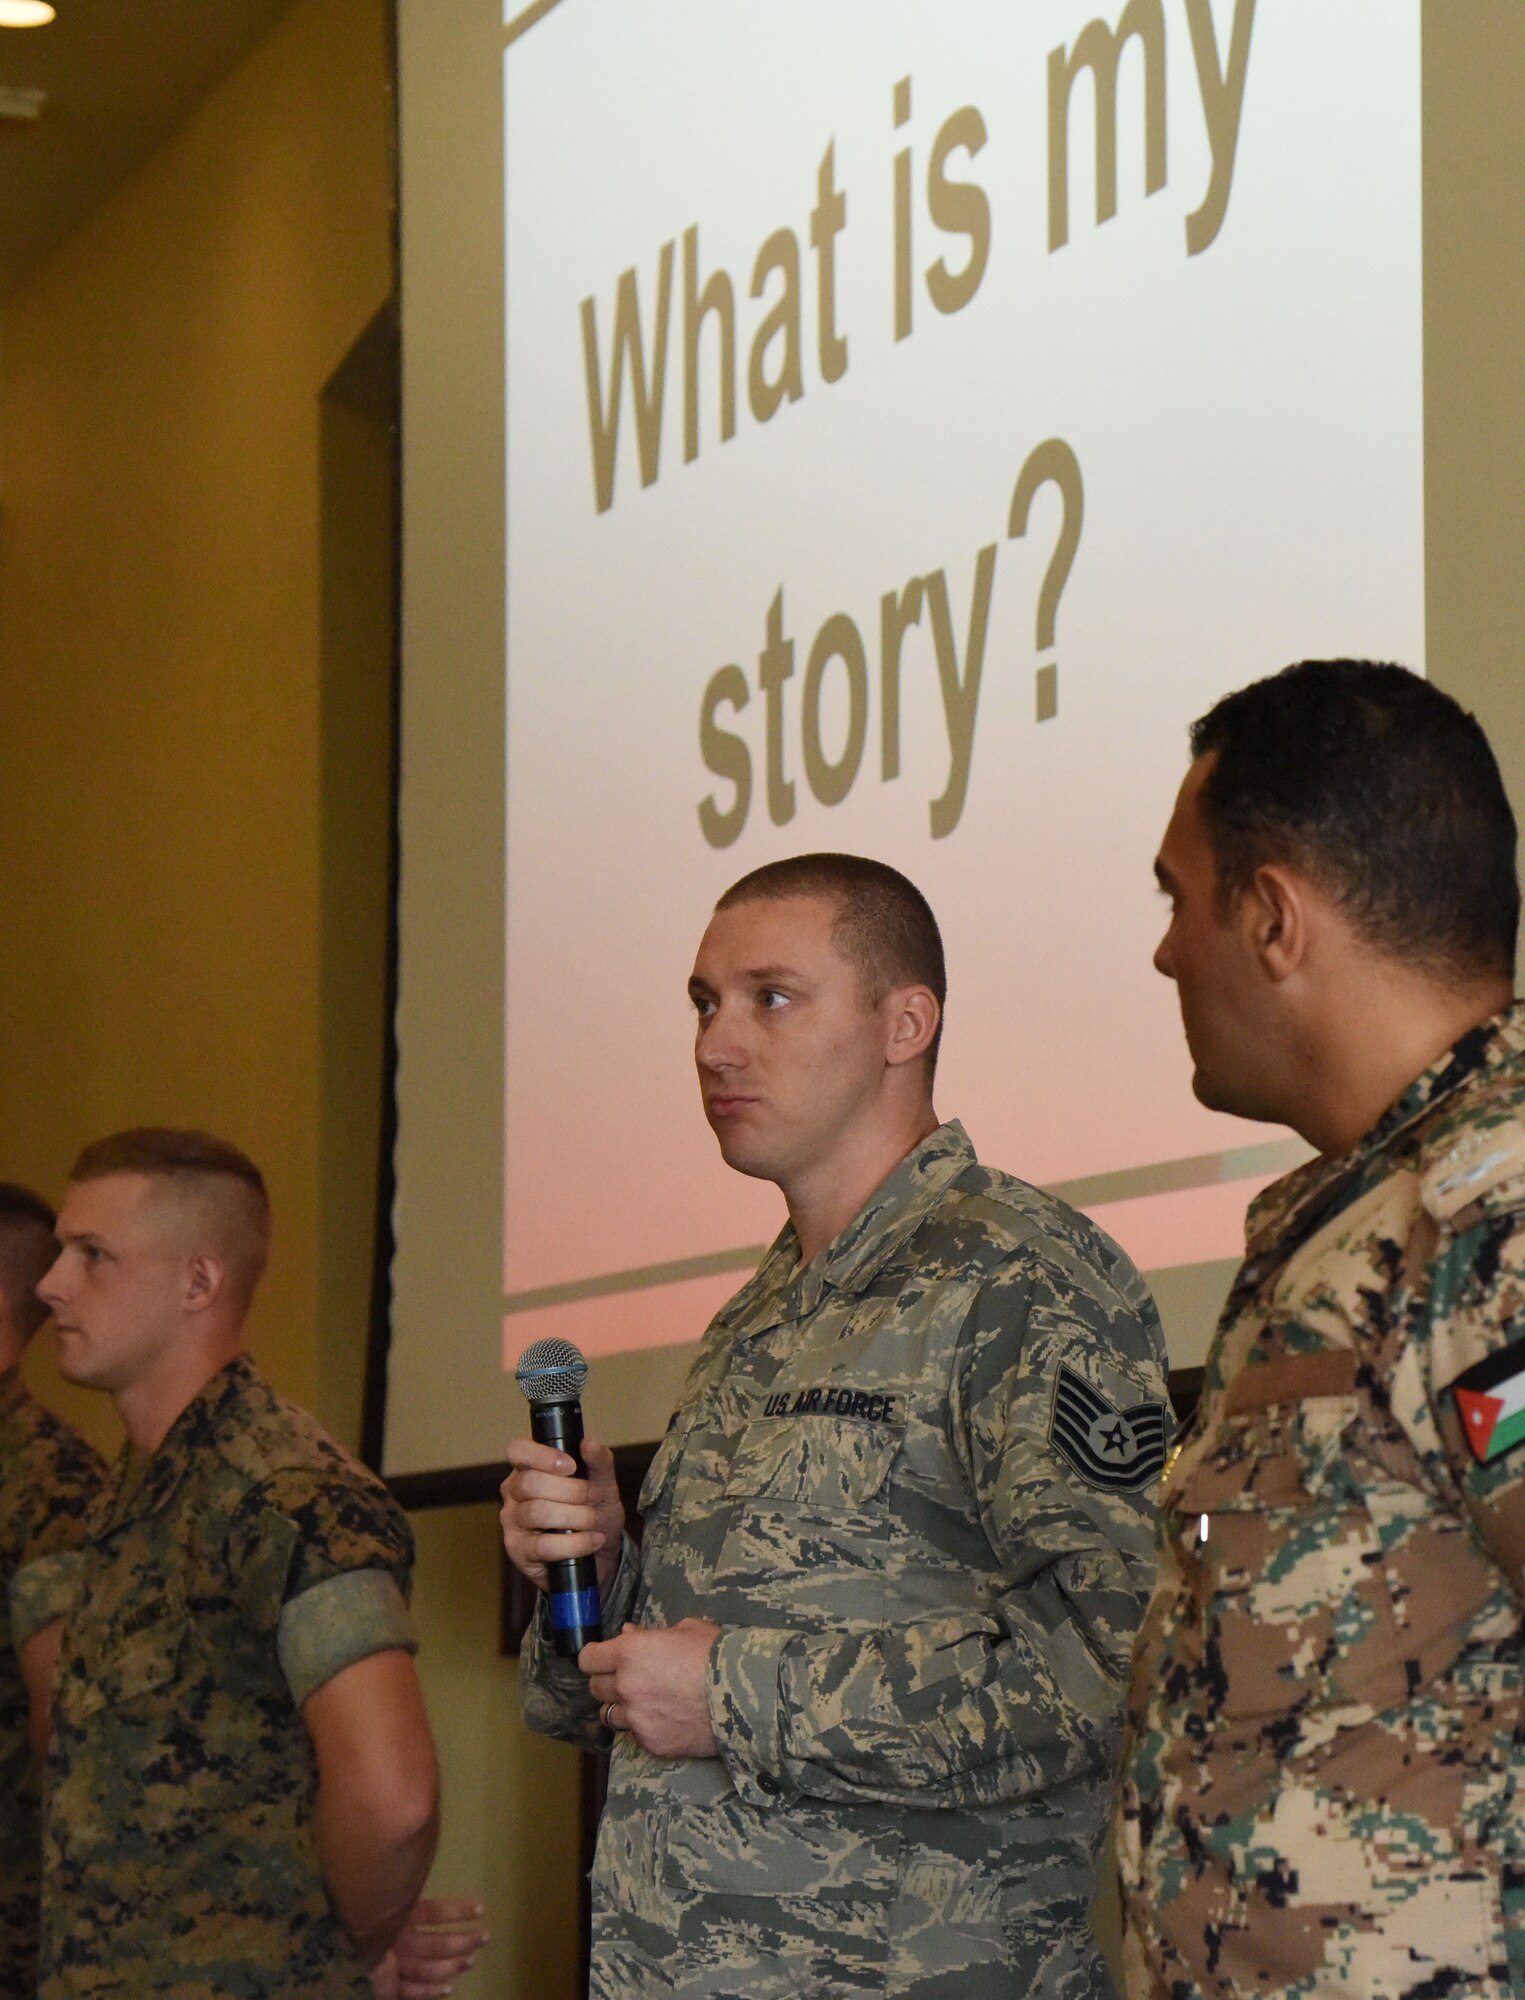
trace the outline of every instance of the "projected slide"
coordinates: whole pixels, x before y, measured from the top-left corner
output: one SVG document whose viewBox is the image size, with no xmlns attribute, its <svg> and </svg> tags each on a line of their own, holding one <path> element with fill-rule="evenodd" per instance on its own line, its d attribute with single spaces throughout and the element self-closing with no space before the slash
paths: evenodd
<svg viewBox="0 0 1525 2000">
<path fill-rule="evenodd" d="M 1075 1199 L 1149 1270 L 1234 1254 L 1254 1188 L 1304 1155 L 1287 1134 L 1209 1114 L 1193 1101 L 1173 990 L 1150 966 L 1165 917 L 1150 865 L 1187 758 L 1185 726 L 1223 691 L 1299 657 L 1349 652 L 1423 665 L 1419 13 L 1412 0 L 1133 0 L 1126 6 L 997 0 L 561 0 L 505 13 L 507 658 L 504 1350 L 559 1332 L 593 1353 L 693 1340 L 783 1221 L 780 1196 L 725 1169 L 700 1111 L 685 983 L 710 906 L 732 880 L 769 858 L 826 847 L 881 856 L 922 886 L 945 928 L 951 985 L 938 1110 L 963 1118 L 982 1157 Z"/>
</svg>

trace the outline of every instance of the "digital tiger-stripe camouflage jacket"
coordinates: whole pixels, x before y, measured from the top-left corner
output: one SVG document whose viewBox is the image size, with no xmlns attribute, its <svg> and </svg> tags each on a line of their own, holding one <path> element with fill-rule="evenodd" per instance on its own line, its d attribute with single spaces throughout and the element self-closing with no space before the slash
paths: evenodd
<svg viewBox="0 0 1525 2000">
<path fill-rule="evenodd" d="M 1127 1661 L 1152 1571 L 1153 1492 L 1167 1442 L 1163 1342 L 1147 1289 L 1119 1248 L 1075 1212 L 1022 1182 L 979 1166 L 960 1126 L 941 1126 L 898 1167 L 850 1226 L 803 1270 L 791 1227 L 708 1331 L 643 1491 L 644 1554 L 627 1547 L 605 1608 L 606 1631 L 704 1616 L 724 1628 L 712 1654 L 708 1695 L 719 1758 L 660 1761 L 619 1736 L 593 1880 L 595 1996 L 794 1996 L 832 1994 L 1089 1996 L 1110 1990 L 1087 1921 L 1118 1740 Z M 541 1611 L 522 1662 L 526 1715 L 539 1729 L 610 1748 L 575 1665 L 553 1657 Z"/>
</svg>

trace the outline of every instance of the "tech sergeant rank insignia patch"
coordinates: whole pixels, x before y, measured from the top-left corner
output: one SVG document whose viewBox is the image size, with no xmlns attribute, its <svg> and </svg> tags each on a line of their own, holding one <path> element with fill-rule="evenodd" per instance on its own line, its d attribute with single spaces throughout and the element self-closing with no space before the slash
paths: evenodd
<svg viewBox="0 0 1525 2000">
<path fill-rule="evenodd" d="M 1155 1481 L 1164 1469 L 1167 1429 L 1165 1404 L 1152 1400 L 1121 1410 L 1095 1385 L 1062 1363 L 1057 1375 L 1049 1429 L 1050 1441 L 1086 1482 L 1102 1488 L 1133 1490 Z"/>
</svg>

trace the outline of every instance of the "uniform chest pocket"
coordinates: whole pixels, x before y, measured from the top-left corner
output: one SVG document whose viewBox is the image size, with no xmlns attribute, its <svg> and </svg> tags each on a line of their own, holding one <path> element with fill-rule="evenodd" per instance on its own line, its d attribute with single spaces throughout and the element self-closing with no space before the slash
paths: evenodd
<svg viewBox="0 0 1525 2000">
<path fill-rule="evenodd" d="M 105 1709 L 124 1721 L 147 1720 L 174 1708 L 179 1698 L 182 1661 L 190 1624 L 183 1612 L 173 1612 L 135 1631 L 108 1634 L 83 1667 L 83 1678 L 69 1691 L 68 1707 L 80 1719 Z"/>
<path fill-rule="evenodd" d="M 904 1442 L 903 1426 L 804 1415 L 786 1419 L 767 1420 L 749 1425 L 735 1453 L 725 1489 L 725 1499 L 741 1507 L 773 1504 L 831 1514 L 877 1514 L 892 1468 Z"/>
<path fill-rule="evenodd" d="M 1372 1503 L 1382 1512 L 1377 1485 L 1354 1470 L 1348 1445 L 1361 1416 L 1354 1397 L 1325 1396 L 1231 1415 L 1170 1498 L 1182 1563 L 1196 1578 L 1204 1622 L 1201 1638 L 1217 1715 L 1248 1720 L 1335 1710 L 1344 1725 L 1364 1719 L 1405 1698 L 1411 1685 L 1383 1542 Z"/>
<path fill-rule="evenodd" d="M 904 1441 L 901 1428 L 822 1416 L 801 1416 L 749 1425 L 733 1457 L 722 1497 L 722 1534 L 714 1574 L 718 1602 L 736 1607 L 726 1614 L 816 1631 L 877 1628 L 885 1620 L 886 1570 L 895 1541 L 891 1472 Z"/>
</svg>

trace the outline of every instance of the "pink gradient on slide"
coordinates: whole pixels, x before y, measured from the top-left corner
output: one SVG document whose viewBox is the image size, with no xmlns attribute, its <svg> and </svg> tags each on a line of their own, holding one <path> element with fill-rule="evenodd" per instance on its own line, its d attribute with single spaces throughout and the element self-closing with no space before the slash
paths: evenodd
<svg viewBox="0 0 1525 2000">
<path fill-rule="evenodd" d="M 587 1358 L 696 1341 L 720 1307 L 740 1288 L 750 1273 L 738 1271 L 504 1315 L 504 1366 L 511 1371 L 524 1348 L 535 1340 L 551 1337 L 572 1341 Z"/>
<path fill-rule="evenodd" d="M 1250 1202 L 1274 1177 L 1266 1177 L 1094 1206 L 1086 1213 L 1125 1249 L 1140 1270 L 1147 1272 L 1203 1262 L 1242 1257 L 1245 1243 L 1244 1218 Z"/>
<path fill-rule="evenodd" d="M 740 1270 L 504 1316 L 504 1366 L 511 1371 L 523 1349 L 537 1338 L 558 1337 L 572 1341 L 588 1358 L 696 1341 L 717 1311 L 745 1283 L 748 1272 Z M 1249 1203 L 1269 1181 L 1269 1177 L 1102 1204 L 1089 1211 L 1092 1219 L 1121 1245 L 1143 1271 L 1241 1256 L 1244 1243 L 1244 1216 Z"/>
</svg>

